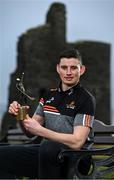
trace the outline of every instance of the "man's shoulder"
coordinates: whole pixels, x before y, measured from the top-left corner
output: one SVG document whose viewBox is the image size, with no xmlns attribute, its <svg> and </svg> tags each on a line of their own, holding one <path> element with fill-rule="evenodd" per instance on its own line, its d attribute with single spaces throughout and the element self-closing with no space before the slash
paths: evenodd
<svg viewBox="0 0 114 180">
<path fill-rule="evenodd" d="M 94 102 L 95 100 L 95 96 L 91 93 L 93 92 L 89 92 L 91 91 L 87 89 L 81 85 L 79 90 L 82 97 L 87 98 L 88 100 L 88 98 L 93 100 Z"/>
</svg>

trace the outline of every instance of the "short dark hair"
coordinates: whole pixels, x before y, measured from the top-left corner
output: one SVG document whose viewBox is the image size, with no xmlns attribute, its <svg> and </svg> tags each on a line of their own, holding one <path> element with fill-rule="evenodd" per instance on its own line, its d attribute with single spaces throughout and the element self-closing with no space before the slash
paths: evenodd
<svg viewBox="0 0 114 180">
<path fill-rule="evenodd" d="M 79 50 L 72 48 L 74 49 L 64 50 L 64 51 L 60 53 L 58 60 L 58 64 L 59 63 L 61 58 L 75 58 L 79 60 L 82 65 L 82 58 L 80 54 Z"/>
</svg>

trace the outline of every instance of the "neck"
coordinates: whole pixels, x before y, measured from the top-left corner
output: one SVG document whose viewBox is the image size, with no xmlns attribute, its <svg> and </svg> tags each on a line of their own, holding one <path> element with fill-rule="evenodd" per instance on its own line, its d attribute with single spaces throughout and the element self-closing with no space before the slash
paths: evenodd
<svg viewBox="0 0 114 180">
<path fill-rule="evenodd" d="M 72 85 L 69 85 L 62 83 L 62 90 L 65 91 L 69 90 L 70 89 L 76 85 L 78 84 L 78 82 Z"/>
</svg>

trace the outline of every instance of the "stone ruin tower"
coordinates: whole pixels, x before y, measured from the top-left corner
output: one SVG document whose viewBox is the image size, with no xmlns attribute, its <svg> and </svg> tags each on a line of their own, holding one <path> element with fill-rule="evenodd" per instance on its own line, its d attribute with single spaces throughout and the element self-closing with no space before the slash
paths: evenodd
<svg viewBox="0 0 114 180">
<path fill-rule="evenodd" d="M 90 91 L 95 95 L 97 103 L 96 112 L 96 118 L 108 124 L 110 123 L 110 73 L 109 69 L 110 65 L 110 44 L 100 42 L 90 41 L 83 41 L 72 43 L 66 42 L 66 8 L 64 4 L 60 3 L 53 3 L 50 7 L 46 15 L 46 21 L 44 25 L 27 30 L 24 34 L 20 35 L 17 45 L 17 66 L 16 71 L 12 73 L 10 78 L 9 93 L 8 106 L 14 100 L 19 100 L 22 104 L 19 93 L 15 87 L 16 83 L 16 78 L 20 76 L 23 71 L 25 73 L 24 80 L 25 87 L 28 94 L 33 96 L 39 98 L 46 88 L 54 88 L 58 84 L 59 80 L 57 73 L 55 71 L 55 67 L 57 60 L 58 55 L 62 50 L 70 48 L 77 48 L 82 53 L 83 61 L 87 68 L 87 72 L 81 79 L 83 85 Z M 17 123 L 14 117 L 13 117 L 6 112 L 4 115 L 2 122 L 2 135 L 6 134 L 7 130 L 10 128 L 17 128 Z M 38 101 L 34 103 L 29 101 L 26 102 L 30 105 L 30 114 L 32 115 L 37 105 Z"/>
</svg>

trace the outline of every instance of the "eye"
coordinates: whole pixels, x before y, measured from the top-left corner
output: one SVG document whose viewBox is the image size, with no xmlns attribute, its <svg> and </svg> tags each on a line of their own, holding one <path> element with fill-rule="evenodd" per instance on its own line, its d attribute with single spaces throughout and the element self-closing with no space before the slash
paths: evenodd
<svg viewBox="0 0 114 180">
<path fill-rule="evenodd" d="M 76 66 L 72 66 L 71 69 L 74 70 L 78 69 L 78 67 Z"/>
<path fill-rule="evenodd" d="M 63 65 L 62 64 L 61 69 L 66 70 L 67 68 L 67 66 Z"/>
</svg>

